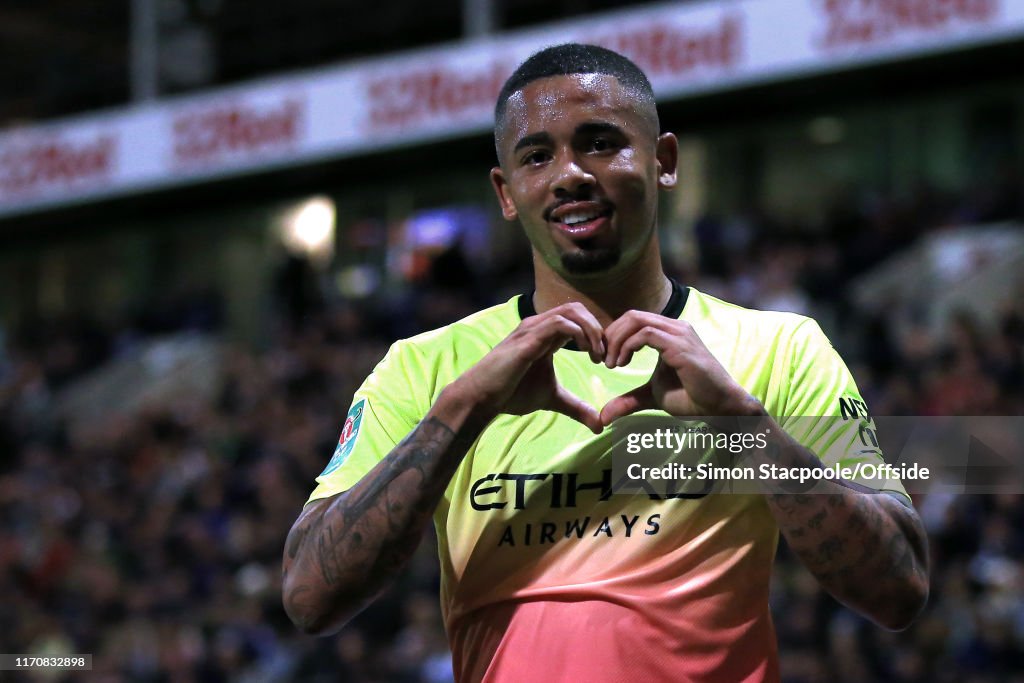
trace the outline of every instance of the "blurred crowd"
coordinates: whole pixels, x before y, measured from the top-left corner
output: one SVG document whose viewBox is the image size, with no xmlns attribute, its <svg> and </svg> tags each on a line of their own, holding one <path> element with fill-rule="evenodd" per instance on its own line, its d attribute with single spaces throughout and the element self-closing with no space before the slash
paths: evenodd
<svg viewBox="0 0 1024 683">
<path fill-rule="evenodd" d="M 235 681 L 321 681 L 439 683 L 453 677 L 437 601 L 439 579 L 434 539 L 427 537 L 400 583 L 336 637 L 317 639 L 299 634 L 283 612 L 280 595 L 280 562 L 285 536 L 336 443 L 352 393 L 396 336 L 456 319 L 486 303 L 480 292 L 499 289 L 436 281 L 416 293 L 365 309 L 350 302 L 302 303 L 302 315 L 281 314 L 282 323 L 265 350 L 229 347 L 215 401 L 189 401 L 71 428 L 55 416 L 54 404 L 64 386 L 127 350 L 143 332 L 135 322 L 111 329 L 83 319 L 38 322 L 10 330 L 0 362 L 0 595 L 0 652 L 93 654 L 93 670 L 86 680 L 167 683 Z M 842 298 L 846 280 L 930 227 L 935 203 L 903 207 L 877 205 L 834 217 L 830 240 L 780 240 L 769 223 L 755 216 L 703 220 L 696 231 L 702 254 L 700 266 L 674 269 L 681 281 L 752 306 L 822 314 L 856 336 L 844 352 L 875 415 L 949 414 L 1024 415 L 1024 298 L 1006 302 L 995 326 L 978 323 L 965 311 L 941 335 L 921 326 L 902 333 L 887 315 L 864 316 Z M 991 683 L 1024 680 L 1024 496 L 945 496 L 931 495 L 915 500 L 929 531 L 933 589 L 927 609 L 908 631 L 893 634 L 872 626 L 826 596 L 782 545 L 771 591 L 785 682 Z M 215 330 L 218 318 L 208 314 L 178 316 L 178 326 Z M 918 226 L 908 233 L 892 234 L 892 225 Z M 38 680 L 81 680 L 75 673 Z M 160 333 L 177 326 L 165 319 Z M 524 271 L 508 281 L 524 282 Z"/>
</svg>

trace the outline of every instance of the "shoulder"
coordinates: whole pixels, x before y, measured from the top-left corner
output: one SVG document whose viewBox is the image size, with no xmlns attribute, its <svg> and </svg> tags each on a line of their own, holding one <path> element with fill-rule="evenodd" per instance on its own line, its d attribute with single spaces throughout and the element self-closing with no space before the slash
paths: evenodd
<svg viewBox="0 0 1024 683">
<path fill-rule="evenodd" d="M 744 307 L 715 297 L 691 287 L 682 316 L 700 332 L 704 330 L 740 340 L 745 344 L 755 344 L 771 342 L 776 345 L 800 339 L 825 338 L 818 323 L 808 316 L 789 312 L 760 310 Z"/>
<path fill-rule="evenodd" d="M 519 322 L 516 297 L 509 301 L 477 312 L 449 325 L 394 342 L 357 391 L 357 397 L 371 397 L 378 407 L 382 405 L 399 406 L 406 415 L 422 416 L 436 399 L 441 390 L 474 364 L 507 335 Z"/>
<path fill-rule="evenodd" d="M 845 395 L 859 397 L 852 375 L 817 322 L 808 316 L 787 312 L 765 311 L 742 307 L 691 289 L 692 305 L 689 300 L 682 316 L 689 320 L 710 350 L 717 355 L 736 380 L 762 401 L 771 414 L 778 416 L 805 415 L 831 415 Z"/>
</svg>

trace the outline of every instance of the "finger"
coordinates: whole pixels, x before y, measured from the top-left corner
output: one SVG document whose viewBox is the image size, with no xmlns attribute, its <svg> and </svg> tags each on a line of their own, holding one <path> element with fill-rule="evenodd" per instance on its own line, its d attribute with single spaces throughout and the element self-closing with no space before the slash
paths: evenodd
<svg viewBox="0 0 1024 683">
<path fill-rule="evenodd" d="M 588 338 L 590 343 L 587 349 L 590 353 L 591 360 L 595 363 L 603 362 L 605 354 L 604 334 L 601 326 L 597 319 L 584 305 L 577 302 L 574 302 L 557 307 L 552 310 L 579 325 Z M 583 346 L 579 347 L 584 350 Z"/>
<path fill-rule="evenodd" d="M 536 334 L 540 336 L 546 343 L 543 345 L 544 353 L 553 353 L 563 346 L 570 339 L 574 341 L 581 350 L 589 351 L 592 347 L 589 339 L 579 324 L 563 316 L 555 314 L 540 323 L 536 330 Z"/>
<path fill-rule="evenodd" d="M 616 362 L 616 366 L 621 367 L 628 366 L 632 360 L 633 354 L 644 347 L 651 347 L 662 353 L 672 348 L 678 344 L 678 338 L 662 330 L 644 327 L 622 342 Z"/>
<path fill-rule="evenodd" d="M 645 327 L 654 325 L 658 323 L 657 318 L 668 320 L 662 316 L 641 311 L 632 310 L 626 313 L 611 324 L 605 331 L 605 336 L 607 343 L 605 358 L 606 367 L 613 368 L 619 365 L 618 360 L 621 355 L 621 349 L 623 342 Z"/>
<path fill-rule="evenodd" d="M 656 408 L 650 381 L 636 388 L 609 401 L 602 409 L 600 413 L 600 421 L 603 426 L 607 426 L 619 418 L 643 410 Z"/>
<path fill-rule="evenodd" d="M 583 424 L 596 434 L 600 434 L 604 426 L 597 410 L 592 406 L 560 385 L 557 385 L 555 393 L 551 399 L 547 409 L 560 413 Z"/>
</svg>

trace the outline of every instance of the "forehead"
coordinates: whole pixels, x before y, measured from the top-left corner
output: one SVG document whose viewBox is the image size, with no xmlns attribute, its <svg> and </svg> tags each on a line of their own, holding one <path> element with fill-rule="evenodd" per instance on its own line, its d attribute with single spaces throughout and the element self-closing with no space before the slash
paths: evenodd
<svg viewBox="0 0 1024 683">
<path fill-rule="evenodd" d="M 509 96 L 502 128 L 503 140 L 513 143 L 525 135 L 542 132 L 551 132 L 560 125 L 566 125 L 570 128 L 587 121 L 605 121 L 614 122 L 625 128 L 642 125 L 642 115 L 635 98 L 615 76 L 604 74 L 569 74 L 549 77 L 535 80 Z"/>
</svg>

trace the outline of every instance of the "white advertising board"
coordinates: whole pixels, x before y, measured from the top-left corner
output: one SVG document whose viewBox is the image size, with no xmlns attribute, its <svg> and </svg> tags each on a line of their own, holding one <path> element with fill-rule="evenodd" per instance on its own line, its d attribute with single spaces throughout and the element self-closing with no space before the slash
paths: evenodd
<svg viewBox="0 0 1024 683">
<path fill-rule="evenodd" d="M 626 54 L 646 70 L 661 100 L 803 75 L 1012 40 L 1024 35 L 1024 0 L 708 0 L 704 2 L 673 3 L 559 23 L 528 30 L 262 80 L 218 90 L 0 132 L 0 217 L 68 204 L 256 172 L 420 142 L 481 132 L 491 128 L 494 97 L 515 65 L 543 46 L 572 41 L 597 43 Z"/>
</svg>

